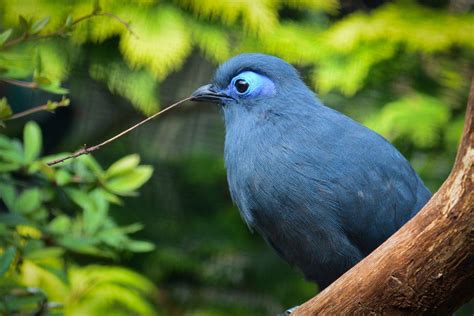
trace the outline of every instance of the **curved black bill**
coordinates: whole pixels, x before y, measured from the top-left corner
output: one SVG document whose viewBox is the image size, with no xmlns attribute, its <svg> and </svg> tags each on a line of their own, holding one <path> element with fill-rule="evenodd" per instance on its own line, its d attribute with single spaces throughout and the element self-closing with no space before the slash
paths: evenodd
<svg viewBox="0 0 474 316">
<path fill-rule="evenodd" d="M 191 96 L 192 96 L 191 100 L 193 101 L 204 102 L 209 102 L 218 103 L 225 100 L 233 100 L 233 98 L 223 93 L 220 93 L 213 90 L 213 86 L 212 84 L 208 84 L 201 87 L 194 91 Z"/>
</svg>

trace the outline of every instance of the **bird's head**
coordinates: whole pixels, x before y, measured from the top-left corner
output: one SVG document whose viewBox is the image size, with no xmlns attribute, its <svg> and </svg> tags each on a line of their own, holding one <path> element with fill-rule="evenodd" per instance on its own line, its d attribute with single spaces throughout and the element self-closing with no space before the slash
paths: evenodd
<svg viewBox="0 0 474 316">
<path fill-rule="evenodd" d="M 287 105 L 296 95 L 300 97 L 304 95 L 313 98 L 315 97 L 312 93 L 301 80 L 298 73 L 294 67 L 283 60 L 273 56 L 263 54 L 251 53 L 247 53 L 238 55 L 227 61 L 218 68 L 212 82 L 197 89 L 192 95 L 194 101 L 199 101 L 217 103 L 222 105 L 225 112 L 247 110 L 247 112 L 257 109 L 263 110 L 283 102 L 277 102 L 284 100 Z"/>
</svg>

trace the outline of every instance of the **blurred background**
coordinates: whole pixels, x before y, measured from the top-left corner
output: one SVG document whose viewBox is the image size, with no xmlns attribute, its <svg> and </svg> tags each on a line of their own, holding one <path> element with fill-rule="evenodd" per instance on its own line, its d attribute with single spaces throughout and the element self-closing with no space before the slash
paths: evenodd
<svg viewBox="0 0 474 316">
<path fill-rule="evenodd" d="M 241 52 L 261 52 L 279 56 L 297 67 L 305 81 L 325 103 L 387 137 L 408 159 L 434 193 L 450 173 L 462 127 L 474 62 L 474 13 L 472 0 L 421 0 L 417 1 L 351 0 L 227 0 L 219 1 L 189 0 L 99 1 L 0 0 L 0 120 L 4 120 L 0 141 L 0 294 L 3 304 L 0 309 L 4 314 L 131 315 L 272 315 L 303 302 L 315 295 L 319 289 L 280 259 L 261 238 L 247 229 L 228 193 L 223 158 L 224 126 L 218 106 L 187 102 L 95 153 L 53 168 L 44 164 L 54 153 L 71 152 L 86 144 L 94 145 L 180 99 L 210 80 L 218 64 Z M 24 117 L 11 117 L 32 108 L 43 110 Z M 473 315 L 473 304 L 465 306 L 457 315 Z M 53 114 L 37 106 L 48 105 Z"/>
</svg>

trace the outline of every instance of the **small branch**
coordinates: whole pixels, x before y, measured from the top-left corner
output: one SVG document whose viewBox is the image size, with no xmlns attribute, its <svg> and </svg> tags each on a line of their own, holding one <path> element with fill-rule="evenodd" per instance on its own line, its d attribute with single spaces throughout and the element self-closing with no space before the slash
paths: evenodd
<svg viewBox="0 0 474 316">
<path fill-rule="evenodd" d="M 173 108 L 182 103 L 191 99 L 193 97 L 188 97 L 184 99 L 177 102 L 162 110 L 143 120 L 127 129 L 97 145 L 89 147 L 85 145 L 81 149 L 70 155 L 47 163 L 48 166 L 52 166 L 65 161 L 69 159 L 73 159 L 85 154 L 88 154 L 92 152 L 97 150 L 103 146 L 108 144 L 130 132 L 135 129 L 165 112 Z"/>
<path fill-rule="evenodd" d="M 139 37 L 133 32 L 133 31 L 130 26 L 130 24 L 118 16 L 108 12 L 95 12 L 97 13 L 92 13 L 83 17 L 79 18 L 70 25 L 73 26 L 87 19 L 98 16 L 104 16 L 109 17 L 114 19 L 124 26 L 131 34 L 137 38 Z"/>
<path fill-rule="evenodd" d="M 34 113 L 47 110 L 47 104 L 45 104 L 38 106 L 15 114 L 3 120 L 6 120 L 4 121 L 17 119 L 22 117 L 27 116 Z"/>
<path fill-rule="evenodd" d="M 56 31 L 49 33 L 43 35 L 31 36 L 26 32 L 19 37 L 11 40 L 3 44 L 2 48 L 6 48 L 14 45 L 24 41 L 28 39 L 35 40 L 40 40 L 53 37 L 65 35 L 70 28 L 87 19 L 99 16 L 103 16 L 110 17 L 116 20 L 124 26 L 134 37 L 139 38 L 132 30 L 129 23 L 117 16 L 111 13 L 107 12 L 99 13 L 101 12 L 94 12 L 79 18 L 73 22 L 71 24 L 69 27 L 62 27 Z"/>
<path fill-rule="evenodd" d="M 69 99 L 65 98 L 60 101 L 56 102 L 49 102 L 45 104 L 26 110 L 22 112 L 16 113 L 11 116 L 4 119 L 2 120 L 5 121 L 12 120 L 16 119 L 33 114 L 34 113 L 42 111 L 49 111 L 49 112 L 53 111 L 57 108 L 60 107 L 64 107 L 69 105 Z"/>
<path fill-rule="evenodd" d="M 131 35 L 138 39 L 140 39 L 139 38 L 130 26 L 130 24 L 118 16 L 115 15 L 111 13 L 106 12 L 97 14 L 98 15 L 110 17 L 116 20 L 124 26 L 128 31 Z"/>
<path fill-rule="evenodd" d="M 27 39 L 28 38 L 28 34 L 26 32 L 19 37 L 8 41 L 4 43 L 2 47 L 0 48 L 5 48 L 9 46 L 12 46 L 21 42 Z"/>
<path fill-rule="evenodd" d="M 13 79 L 0 78 L 0 81 L 13 85 L 27 88 L 36 89 L 38 86 L 39 85 L 35 82 L 29 82 L 21 81 Z"/>
</svg>

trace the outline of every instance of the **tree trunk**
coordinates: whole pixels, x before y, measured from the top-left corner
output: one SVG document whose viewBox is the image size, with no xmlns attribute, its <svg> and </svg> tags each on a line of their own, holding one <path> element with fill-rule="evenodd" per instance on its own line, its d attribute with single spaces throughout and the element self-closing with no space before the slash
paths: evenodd
<svg viewBox="0 0 474 316">
<path fill-rule="evenodd" d="M 392 315 L 448 315 L 474 296 L 474 184 L 474 81 L 472 82 L 466 115 L 464 130 L 454 166 L 448 178 L 439 190 L 416 216 L 373 252 L 322 292 L 298 308 L 292 315 L 373 315 L 377 314 Z"/>
</svg>

